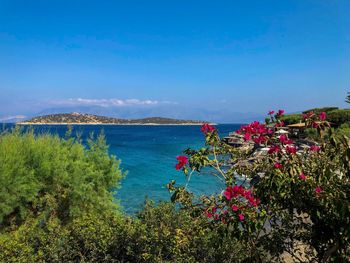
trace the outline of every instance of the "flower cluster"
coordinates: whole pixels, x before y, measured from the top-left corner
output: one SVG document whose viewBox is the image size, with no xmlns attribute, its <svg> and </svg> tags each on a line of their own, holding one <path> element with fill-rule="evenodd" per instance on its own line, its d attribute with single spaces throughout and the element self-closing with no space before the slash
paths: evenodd
<svg viewBox="0 0 350 263">
<path fill-rule="evenodd" d="M 257 121 L 242 126 L 236 133 L 241 134 L 245 141 L 252 141 L 262 146 L 267 148 L 266 163 L 270 173 L 279 175 L 295 184 L 295 177 L 299 182 L 300 186 L 306 189 L 312 185 L 313 194 L 318 198 L 322 198 L 324 190 L 316 184 L 314 178 L 310 175 L 306 176 L 303 172 L 296 172 L 301 170 L 302 166 L 300 162 L 304 156 L 308 157 L 310 153 L 318 152 L 322 149 L 316 145 L 311 145 L 308 151 L 298 151 L 297 144 L 277 128 L 285 125 L 280 117 L 284 115 L 284 109 L 276 111 L 269 111 L 270 118 L 264 124 Z M 260 205 L 260 200 L 252 195 L 252 190 L 246 188 L 241 185 L 236 185 L 232 186 L 232 180 L 226 180 L 226 187 L 222 194 L 203 204 L 203 208 L 204 214 L 211 222 L 227 224 L 242 222 L 241 227 L 249 229 L 249 222 L 257 222 L 260 215 L 265 212 L 264 205 Z M 323 127 L 329 125 L 326 121 L 326 113 L 322 112 L 318 115 L 313 112 L 310 112 L 303 115 L 307 127 Z M 214 126 L 207 123 L 201 126 L 201 130 L 206 136 L 206 140 L 212 140 L 212 143 L 207 143 L 210 147 L 207 152 L 212 148 L 220 146 L 220 139 Z M 177 156 L 178 163 L 176 165 L 177 170 L 183 169 L 186 174 L 188 160 L 188 156 Z M 195 158 L 191 158 L 191 166 L 196 163 Z M 291 170 L 289 169 L 298 163 L 297 169 Z M 279 181 L 278 177 L 273 178 Z M 188 153 L 191 157 L 193 154 Z"/>
<path fill-rule="evenodd" d="M 213 132 L 217 129 L 215 127 L 207 123 L 206 123 L 202 125 L 201 128 L 201 132 L 205 134 L 206 135 L 209 133 Z"/>
<path fill-rule="evenodd" d="M 181 169 L 186 165 L 188 161 L 188 157 L 186 156 L 178 156 L 175 158 L 179 161 L 178 162 L 175 167 L 177 169 L 175 170 L 179 170 Z"/>
<path fill-rule="evenodd" d="M 251 190 L 248 190 L 246 189 L 242 186 L 241 185 L 239 186 L 235 185 L 237 186 L 228 186 L 224 192 L 223 191 L 223 196 L 229 201 L 234 198 L 243 198 L 246 200 L 247 200 L 249 206 L 254 207 L 255 207 L 259 204 L 259 200 L 253 197 Z"/>
<path fill-rule="evenodd" d="M 286 135 L 280 135 L 278 138 L 281 143 L 285 145 L 288 145 L 293 144 L 293 141 L 289 139 L 288 138 Z"/>
<path fill-rule="evenodd" d="M 304 121 L 310 126 L 314 128 L 317 128 L 321 126 L 322 125 L 327 125 L 329 124 L 325 123 L 327 116 L 326 112 L 322 112 L 318 114 L 320 115 L 316 115 L 316 113 L 312 111 L 306 113 L 302 116 Z"/>
<path fill-rule="evenodd" d="M 320 147 L 316 145 L 312 145 L 312 147 L 311 145 L 309 150 L 312 152 L 318 152 L 322 149 Z"/>
<path fill-rule="evenodd" d="M 274 132 L 272 130 L 267 128 L 265 124 L 263 124 L 259 123 L 261 122 L 255 121 L 251 123 L 251 124 L 243 126 L 238 130 L 236 132 L 239 134 L 243 134 L 244 141 L 248 141 L 252 139 L 255 143 L 259 143 L 258 144 L 267 142 L 268 138 L 268 135 L 270 135 Z"/>
<path fill-rule="evenodd" d="M 222 198 L 220 204 L 216 204 L 215 206 L 211 206 L 204 209 L 204 213 L 207 218 L 215 221 L 213 222 L 220 222 L 224 224 L 237 220 L 240 222 L 244 221 L 247 216 L 251 217 L 256 214 L 257 210 L 256 209 L 260 202 L 259 199 L 255 198 L 250 190 L 247 189 L 240 185 L 241 186 L 235 185 L 237 186 L 228 186 L 223 193 L 223 200 Z"/>
</svg>

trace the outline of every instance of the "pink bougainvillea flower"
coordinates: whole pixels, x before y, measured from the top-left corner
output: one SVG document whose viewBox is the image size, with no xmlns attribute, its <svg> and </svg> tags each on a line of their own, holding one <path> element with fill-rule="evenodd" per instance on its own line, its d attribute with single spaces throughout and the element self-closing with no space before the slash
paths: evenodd
<svg viewBox="0 0 350 263">
<path fill-rule="evenodd" d="M 232 205 L 231 207 L 234 212 L 237 212 L 239 209 L 240 208 L 236 205 Z"/>
<path fill-rule="evenodd" d="M 268 151 L 268 155 L 269 154 L 277 153 L 281 151 L 280 147 L 277 145 L 274 145 L 270 146 L 270 147 Z"/>
<path fill-rule="evenodd" d="M 282 116 L 283 115 L 285 111 L 283 110 L 279 110 L 276 115 L 278 116 Z"/>
<path fill-rule="evenodd" d="M 294 143 L 293 140 L 289 139 L 285 142 L 285 144 L 289 144 L 290 145 Z"/>
<path fill-rule="evenodd" d="M 287 153 L 292 155 L 297 153 L 297 148 L 293 146 L 288 146 L 287 145 L 286 150 Z"/>
<path fill-rule="evenodd" d="M 276 112 L 272 110 L 268 112 L 268 115 L 272 115 Z"/>
<path fill-rule="evenodd" d="M 238 217 L 239 221 L 243 221 L 245 218 L 244 214 L 239 214 Z"/>
<path fill-rule="evenodd" d="M 206 123 L 202 125 L 201 128 L 201 133 L 202 131 L 205 135 L 216 130 L 217 129 L 213 126 L 207 123 Z"/>
<path fill-rule="evenodd" d="M 285 135 L 281 135 L 279 136 L 279 140 L 282 144 L 286 144 L 286 143 L 288 140 L 287 136 Z"/>
<path fill-rule="evenodd" d="M 283 165 L 279 163 L 275 163 L 274 166 L 275 168 L 281 170 L 283 167 Z"/>
<path fill-rule="evenodd" d="M 223 196 L 225 196 L 227 200 L 231 200 L 232 196 L 232 191 L 231 193 L 230 189 L 226 189 L 223 194 Z"/>
<path fill-rule="evenodd" d="M 321 148 L 320 147 L 316 145 L 312 145 L 311 147 L 310 145 L 310 151 L 312 152 L 316 152 L 320 151 Z"/>
<path fill-rule="evenodd" d="M 299 176 L 300 180 L 302 180 L 302 181 L 306 180 L 306 177 L 304 173 L 302 171 Z"/>
<path fill-rule="evenodd" d="M 320 123 L 315 121 L 312 123 L 312 127 L 314 128 L 318 128 L 320 125 Z"/>
<path fill-rule="evenodd" d="M 179 162 L 177 163 L 175 167 L 177 169 L 175 170 L 179 170 L 181 169 L 186 165 L 188 161 L 188 157 L 186 156 L 177 156 L 176 158 Z"/>
<path fill-rule="evenodd" d="M 208 218 L 212 218 L 213 216 L 214 215 L 210 212 L 206 211 L 206 213 L 205 213 L 207 217 Z"/>
<path fill-rule="evenodd" d="M 245 133 L 243 137 L 245 141 L 249 141 L 251 139 L 251 135 L 249 133 Z"/>
<path fill-rule="evenodd" d="M 327 116 L 326 113 L 327 112 L 322 112 L 319 114 L 319 118 L 321 121 L 325 121 Z"/>
<path fill-rule="evenodd" d="M 323 191 L 321 187 L 319 186 L 318 185 L 315 189 L 316 194 L 319 194 Z"/>
<path fill-rule="evenodd" d="M 303 114 L 303 119 L 307 119 L 311 118 L 314 114 L 314 113 L 315 112 L 311 111 L 305 114 Z"/>
<path fill-rule="evenodd" d="M 284 127 L 285 123 L 282 121 L 278 122 L 275 124 L 275 127 Z"/>
<path fill-rule="evenodd" d="M 260 137 L 255 137 L 254 140 L 254 142 L 258 144 L 263 143 L 267 141 L 266 137 L 262 136 L 258 136 Z"/>
</svg>

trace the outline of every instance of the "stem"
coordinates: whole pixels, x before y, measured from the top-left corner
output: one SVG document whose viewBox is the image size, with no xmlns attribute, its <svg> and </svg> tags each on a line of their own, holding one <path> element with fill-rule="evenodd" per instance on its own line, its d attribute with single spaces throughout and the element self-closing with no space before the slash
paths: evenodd
<svg viewBox="0 0 350 263">
<path fill-rule="evenodd" d="M 219 171 L 221 175 L 222 175 L 225 180 L 227 179 L 226 175 L 225 174 L 221 169 L 219 165 L 219 161 L 218 161 L 216 152 L 216 148 L 214 145 L 213 150 L 214 160 L 216 164 L 216 168 L 218 172 Z"/>
<path fill-rule="evenodd" d="M 192 170 L 188 177 L 185 187 L 186 190 L 187 188 L 187 187 L 190 181 L 192 175 L 194 171 L 194 169 L 192 169 Z"/>
</svg>

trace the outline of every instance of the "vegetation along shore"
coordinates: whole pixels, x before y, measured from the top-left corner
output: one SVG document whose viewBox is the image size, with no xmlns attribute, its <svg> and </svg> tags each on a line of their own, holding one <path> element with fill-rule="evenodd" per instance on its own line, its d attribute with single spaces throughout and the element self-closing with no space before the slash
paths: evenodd
<svg viewBox="0 0 350 263">
<path fill-rule="evenodd" d="M 40 116 L 32 118 L 26 121 L 17 123 L 17 124 L 22 125 L 202 125 L 207 122 L 195 120 L 183 120 L 168 118 L 158 117 L 154 117 L 139 119 L 123 119 L 101 116 L 90 114 L 86 114 L 74 112 L 72 113 L 52 114 L 48 115 Z"/>
</svg>

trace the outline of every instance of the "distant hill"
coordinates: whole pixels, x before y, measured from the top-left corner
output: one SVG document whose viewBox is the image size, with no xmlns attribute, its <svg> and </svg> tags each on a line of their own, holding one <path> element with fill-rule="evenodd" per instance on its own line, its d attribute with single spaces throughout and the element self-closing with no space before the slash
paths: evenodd
<svg viewBox="0 0 350 263">
<path fill-rule="evenodd" d="M 27 121 L 18 123 L 23 125 L 30 124 L 104 124 L 127 125 L 199 125 L 205 123 L 202 121 L 173 119 L 169 118 L 155 117 L 139 119 L 123 119 L 101 116 L 96 115 L 92 114 L 86 114 L 74 112 L 74 113 L 51 114 L 42 116 L 35 117 Z"/>
</svg>

